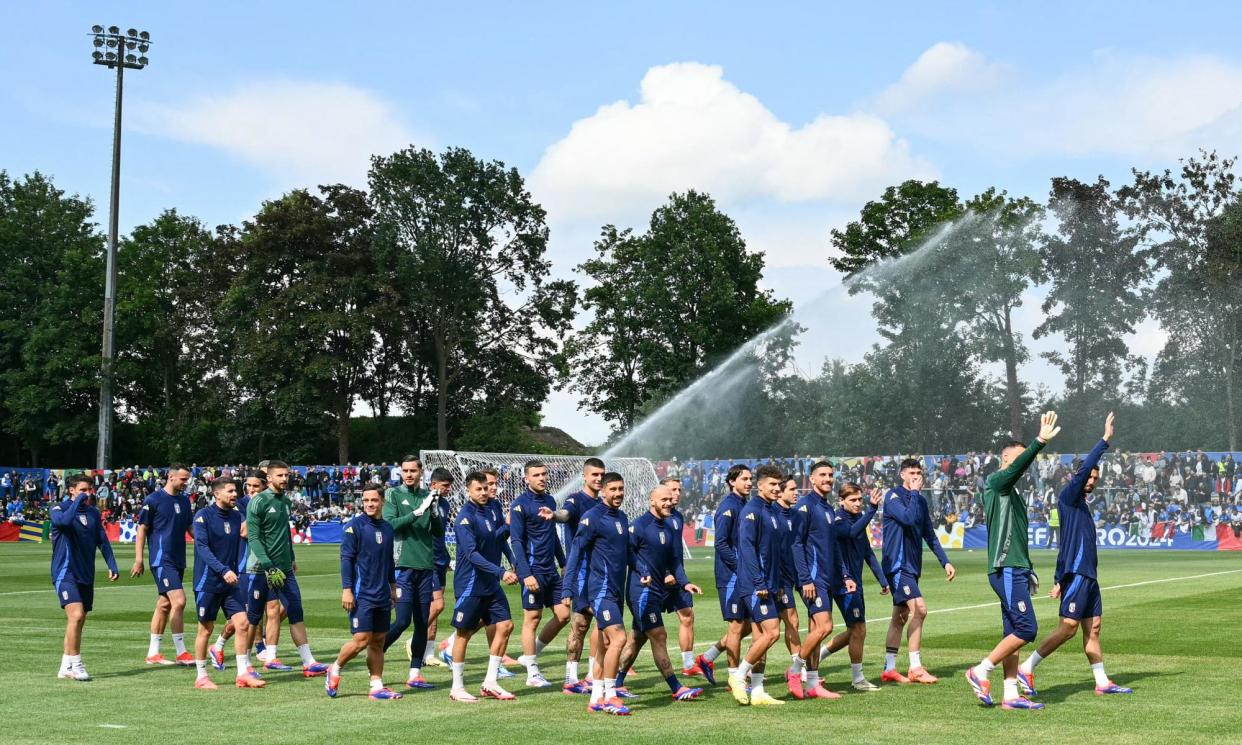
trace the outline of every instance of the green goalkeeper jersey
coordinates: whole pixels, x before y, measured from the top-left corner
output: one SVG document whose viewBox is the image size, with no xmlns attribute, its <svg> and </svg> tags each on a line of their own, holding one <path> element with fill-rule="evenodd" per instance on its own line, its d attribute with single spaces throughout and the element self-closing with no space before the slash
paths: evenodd
<svg viewBox="0 0 1242 745">
<path fill-rule="evenodd" d="M 246 572 L 264 571 L 277 566 L 287 574 L 291 574 L 294 559 L 292 542 L 289 524 L 290 501 L 286 494 L 278 494 L 268 489 L 254 496 L 248 505 L 246 519 L 249 553 Z"/>
<path fill-rule="evenodd" d="M 423 488 L 411 490 L 403 484 L 386 490 L 382 518 L 392 526 L 394 531 L 394 553 L 395 563 L 398 568 L 429 570 L 434 568 L 434 543 L 436 538 L 445 535 L 444 518 L 435 511 L 435 497 Z"/>
<path fill-rule="evenodd" d="M 988 546 L 989 574 L 1004 567 L 1033 568 L 1029 555 L 1028 544 L 1028 518 L 1027 505 L 1016 489 L 1017 483 L 1045 444 L 1036 439 L 1007 467 L 987 477 L 983 497 L 988 535 Z"/>
</svg>

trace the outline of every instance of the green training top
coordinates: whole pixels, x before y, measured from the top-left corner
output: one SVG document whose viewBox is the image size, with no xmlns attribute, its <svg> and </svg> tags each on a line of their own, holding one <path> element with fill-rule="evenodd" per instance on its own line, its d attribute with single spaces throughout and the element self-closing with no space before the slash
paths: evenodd
<svg viewBox="0 0 1242 745">
<path fill-rule="evenodd" d="M 266 489 L 253 497 L 248 505 L 246 519 L 249 553 L 246 572 L 264 571 L 274 566 L 287 573 L 291 573 L 294 559 L 289 523 L 290 502 L 287 496 Z"/>
<path fill-rule="evenodd" d="M 983 497 L 988 535 L 989 574 L 1005 566 L 1033 569 L 1028 550 L 1028 518 L 1026 501 L 1017 493 L 1015 486 L 1045 444 L 1036 439 L 1006 468 L 994 473 L 987 478 Z"/>
<path fill-rule="evenodd" d="M 426 489 L 411 490 L 403 484 L 386 490 L 382 518 L 392 526 L 394 531 L 394 556 L 396 567 L 429 570 L 434 568 L 434 538 L 445 535 L 444 518 L 432 509 L 435 499 Z"/>
</svg>

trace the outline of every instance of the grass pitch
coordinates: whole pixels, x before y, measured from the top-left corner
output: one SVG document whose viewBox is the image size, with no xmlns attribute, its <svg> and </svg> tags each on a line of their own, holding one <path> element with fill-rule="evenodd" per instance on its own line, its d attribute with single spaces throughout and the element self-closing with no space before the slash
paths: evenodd
<svg viewBox="0 0 1242 745">
<path fill-rule="evenodd" d="M 557 687 L 535 691 L 523 687 L 524 676 L 503 682 L 519 700 L 462 705 L 447 701 L 448 668 L 428 668 L 424 674 L 440 688 L 389 703 L 368 700 L 365 662 L 359 657 L 344 670 L 340 698 L 327 699 L 321 679 L 303 679 L 299 673 L 269 674 L 266 690 L 233 689 L 232 647 L 225 648 L 229 670 L 212 673 L 219 691 L 195 691 L 193 668 L 149 667 L 143 664 L 155 591 L 149 574 L 128 580 L 133 547 L 117 546 L 123 579 L 110 585 L 101 562 L 95 604 L 84 631 L 83 661 L 95 679 L 87 684 L 55 679 L 65 622 L 49 584 L 50 544 L 0 544 L 0 650 L 0 742 L 235 743 L 239 742 L 470 743 L 727 743 L 818 741 L 889 743 L 1055 742 L 1060 743 L 1242 743 L 1242 708 L 1235 697 L 1235 676 L 1242 653 L 1242 556 L 1225 552 L 1101 551 L 1101 583 L 1104 589 L 1103 649 L 1111 678 L 1136 690 L 1133 696 L 1097 697 L 1079 640 L 1069 642 L 1037 670 L 1044 711 L 1024 712 L 980 708 L 961 676 L 990 649 L 1000 633 L 999 612 L 984 573 L 985 553 L 950 551 L 960 575 L 948 584 L 929 555 L 923 587 L 931 612 L 925 628 L 923 662 L 942 681 L 936 686 L 887 686 L 880 693 L 860 694 L 849 689 L 848 658 L 835 654 L 822 669 L 829 687 L 844 693 L 842 701 L 790 701 L 787 706 L 753 710 L 735 705 L 722 683 L 698 702 L 674 703 L 645 651 L 627 684 L 641 696 L 629 718 L 586 713 L 586 696 L 564 696 Z M 339 607 L 338 546 L 322 545 L 297 548 L 310 642 L 319 660 L 329 663 L 347 637 L 345 612 Z M 698 599 L 697 643 L 700 650 L 722 633 L 709 552 L 698 550 L 687 568 L 691 579 L 713 592 Z M 866 576 L 869 626 L 865 664 L 869 679 L 878 681 L 890 602 Z M 558 683 L 563 672 L 563 636 L 540 657 L 545 676 Z M 483 640 L 473 641 L 466 671 L 468 688 L 476 689 L 484 671 Z M 404 681 L 406 662 L 398 644 L 388 654 L 385 680 L 395 689 Z M 1056 623 L 1057 601 L 1036 599 L 1041 639 Z M 1036 551 L 1036 568 L 1049 586 L 1055 555 Z M 783 670 L 788 659 L 782 643 L 770 656 L 770 670 Z M 780 674 L 768 674 L 768 691 L 787 699 Z M 295 659 L 286 628 L 281 635 L 282 658 Z M 192 600 L 186 614 L 188 642 L 195 627 Z M 447 613 L 441 616 L 440 638 L 448 634 Z M 993 674 L 993 691 L 1000 692 L 1000 670 Z M 509 652 L 519 655 L 516 629 Z"/>
</svg>

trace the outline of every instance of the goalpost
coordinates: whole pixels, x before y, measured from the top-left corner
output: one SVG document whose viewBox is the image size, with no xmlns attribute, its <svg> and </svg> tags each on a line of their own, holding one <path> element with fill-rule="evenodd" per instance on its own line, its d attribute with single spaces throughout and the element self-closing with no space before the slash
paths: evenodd
<svg viewBox="0 0 1242 745">
<path fill-rule="evenodd" d="M 464 503 L 464 480 L 468 473 L 486 466 L 494 467 L 499 474 L 497 497 L 506 511 L 511 502 L 525 490 L 523 466 L 527 461 L 536 460 L 545 463 L 548 469 L 548 490 L 560 505 L 568 495 L 582 489 L 581 473 L 588 456 L 543 455 L 529 454 L 470 452 L 442 450 L 425 450 L 420 453 L 426 475 L 439 466 L 445 468 L 454 476 L 454 486 L 450 499 L 454 512 Z M 620 473 L 625 479 L 625 498 L 621 508 L 631 520 L 649 509 L 649 493 L 660 483 L 651 460 L 634 457 L 603 457 L 607 470 Z M 688 546 L 685 558 L 691 558 Z"/>
</svg>

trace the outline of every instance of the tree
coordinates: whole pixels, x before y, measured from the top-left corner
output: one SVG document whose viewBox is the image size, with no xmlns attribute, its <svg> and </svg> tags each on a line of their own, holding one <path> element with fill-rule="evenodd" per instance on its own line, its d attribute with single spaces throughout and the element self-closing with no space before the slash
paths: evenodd
<svg viewBox="0 0 1242 745">
<path fill-rule="evenodd" d="M 239 244 L 242 260 L 224 301 L 231 340 L 243 353 L 232 357 L 232 367 L 254 419 L 270 418 L 300 445 L 285 444 L 297 451 L 314 452 L 315 441 L 298 435 L 309 423 L 331 421 L 335 427 L 339 462 L 349 462 L 349 422 L 354 405 L 371 385 L 377 307 L 386 287 L 374 251 L 371 211 L 364 193 L 342 185 L 320 186 L 320 197 L 299 189 L 264 204 L 253 220 L 244 223 Z"/>
<path fill-rule="evenodd" d="M 1146 314 L 1140 287 L 1151 271 L 1137 246 L 1138 238 L 1121 230 L 1117 203 L 1109 191 L 1109 183 L 1101 176 L 1093 185 L 1069 178 L 1053 178 L 1049 206 L 1059 225 L 1055 233 L 1047 237 L 1041 250 L 1041 279 L 1052 283 L 1042 308 L 1047 317 L 1034 331 L 1035 339 L 1055 333 L 1065 337 L 1067 351 L 1044 353 L 1045 357 L 1059 367 L 1065 376 L 1067 391 L 1081 399 L 1089 389 L 1095 397 L 1117 397 L 1125 366 L 1132 361 L 1124 338 Z"/>
<path fill-rule="evenodd" d="M 485 162 L 462 148 L 449 148 L 438 157 L 426 149 L 408 148 L 386 157 L 373 157 L 369 180 L 385 265 L 395 269 L 400 302 L 408 312 L 409 332 L 427 347 L 436 414 L 438 448 L 449 447 L 451 403 L 465 409 L 453 424 L 459 426 L 472 407 L 477 408 L 485 379 L 493 387 L 506 388 L 494 373 L 513 374 L 529 383 L 534 377 L 545 380 L 541 385 L 520 387 L 524 394 L 514 405 L 535 409 L 546 396 L 564 335 L 569 327 L 577 299 L 576 286 L 568 280 L 549 281 L 550 264 L 545 257 L 548 234 L 544 210 L 532 200 L 519 173 L 497 161 Z M 419 365 L 423 347 L 412 347 L 404 364 Z"/>
<path fill-rule="evenodd" d="M 103 241 L 92 220 L 93 208 L 89 200 L 67 195 L 39 172 L 14 182 L 0 170 L 0 261 L 5 268 L 0 274 L 0 412 L 4 429 L 22 442 L 36 466 L 41 453 L 50 446 L 67 443 L 94 442 L 96 433 L 104 276 Z"/>
<path fill-rule="evenodd" d="M 653 212 L 647 232 L 641 236 L 606 225 L 595 246 L 597 255 L 578 268 L 595 282 L 584 295 L 584 306 L 593 312 L 592 321 L 573 339 L 574 388 L 585 397 L 585 406 L 613 422 L 619 434 L 633 427 L 642 411 L 652 411 L 670 396 L 708 371 L 751 339 L 787 317 L 792 305 L 759 288 L 763 267 L 763 253 L 749 251 L 734 221 L 718 209 L 710 196 L 693 190 L 671 195 L 668 202 Z"/>
<path fill-rule="evenodd" d="M 1193 417 L 1197 426 L 1223 418 L 1224 438 L 1230 450 L 1238 448 L 1239 347 L 1242 343 L 1242 293 L 1237 280 L 1242 274 L 1242 207 L 1236 191 L 1235 158 L 1221 158 L 1214 152 L 1201 151 L 1200 158 L 1185 159 L 1177 177 L 1169 169 L 1159 173 L 1134 171 L 1134 182 L 1118 191 L 1119 205 L 1136 223 L 1133 232 L 1161 276 L 1149 294 L 1151 311 L 1169 337 L 1158 357 L 1152 379 L 1150 403 L 1164 402 L 1177 404 L 1176 410 Z"/>
</svg>

